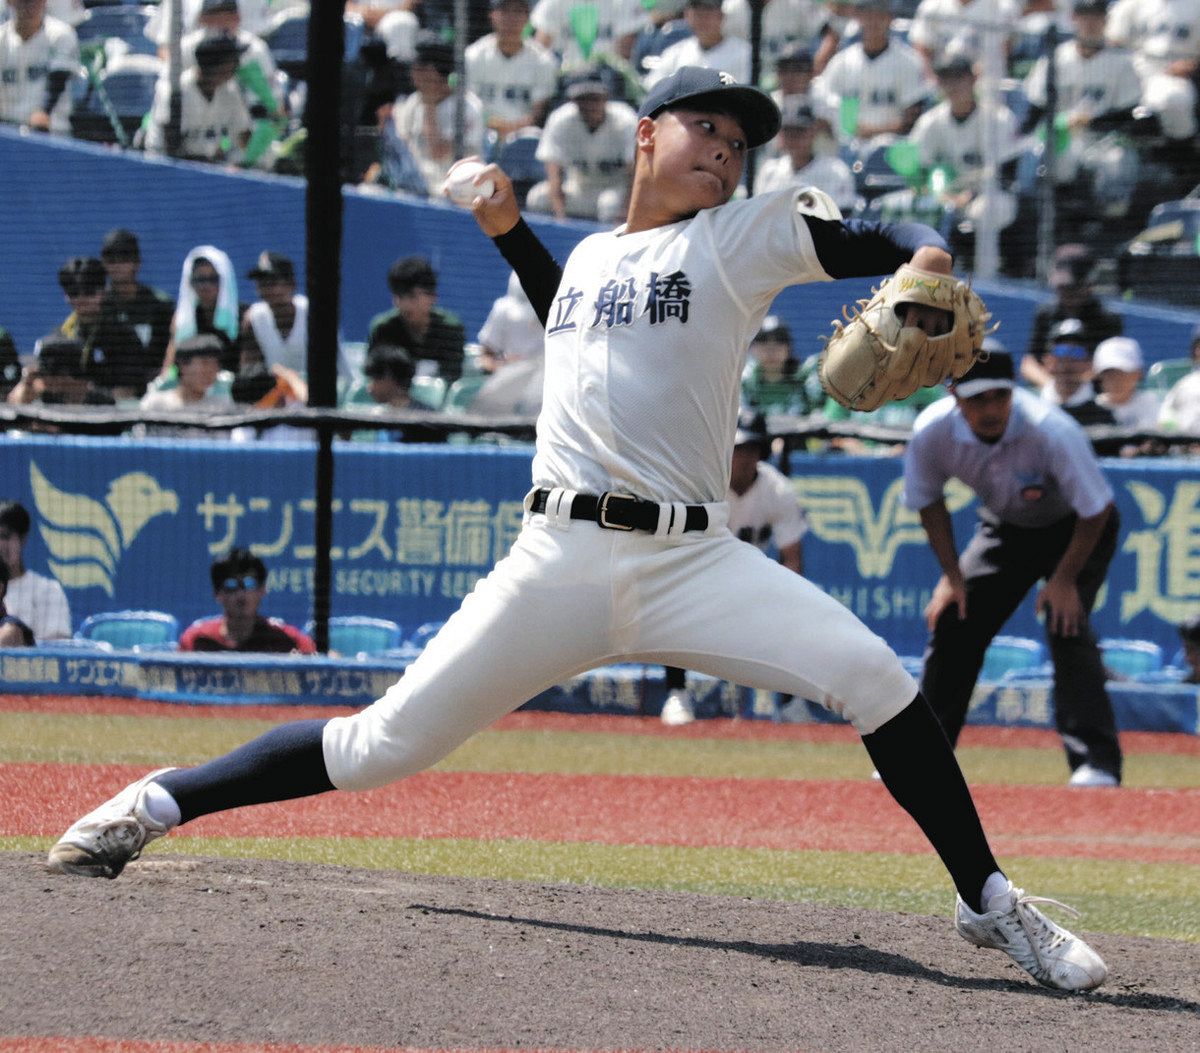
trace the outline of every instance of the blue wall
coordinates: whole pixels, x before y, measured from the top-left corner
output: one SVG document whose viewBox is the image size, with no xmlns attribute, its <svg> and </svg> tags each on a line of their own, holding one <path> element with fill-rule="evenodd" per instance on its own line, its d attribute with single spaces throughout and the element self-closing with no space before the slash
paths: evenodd
<svg viewBox="0 0 1200 1053">
<path fill-rule="evenodd" d="M 234 545 L 251 547 L 271 570 L 267 611 L 300 625 L 310 617 L 313 550 L 313 446 L 11 436 L 0 440 L 0 474 L 6 494 L 24 503 L 35 520 L 26 556 L 31 568 L 57 576 L 67 590 L 75 623 L 95 611 L 145 607 L 170 611 L 184 623 L 215 610 L 208 574 L 210 560 Z M 337 445 L 332 613 L 392 617 L 410 632 L 425 621 L 444 620 L 507 549 L 519 530 L 530 473 L 530 448 L 407 446 L 348 443 Z M 852 610 L 903 654 L 919 654 L 926 639 L 922 612 L 939 573 L 916 516 L 900 503 L 900 462 L 893 458 L 799 456 L 792 462 L 792 482 L 809 513 L 810 531 L 804 542 L 806 575 Z M 1120 548 L 1094 620 L 1099 635 L 1155 639 L 1171 658 L 1178 646 L 1175 625 L 1200 611 L 1200 480 L 1189 461 L 1105 461 L 1122 519 Z M 974 526 L 974 497 L 962 487 L 947 492 L 961 548 Z M 1024 635 L 1041 635 L 1029 599 L 1013 618 L 1009 630 Z"/>
<path fill-rule="evenodd" d="M 301 180 L 224 171 L 216 167 L 144 158 L 92 145 L 0 130 L 0 325 L 12 331 L 22 353 L 31 353 L 35 339 L 58 324 L 68 312 L 55 278 L 59 267 L 69 256 L 96 254 L 105 231 L 127 225 L 141 237 L 144 261 L 142 279 L 176 297 L 182 260 L 193 246 L 210 242 L 229 253 L 239 274 L 241 299 L 254 299 L 253 285 L 243 276 L 265 248 L 291 255 L 304 279 L 304 185 Z M 494 298 L 504 293 L 508 268 L 479 232 L 469 213 L 446 204 L 408 201 L 347 190 L 345 197 L 341 330 L 348 340 L 364 340 L 370 317 L 391 306 L 384 277 L 396 257 L 416 252 L 430 257 L 441 275 L 440 302 L 461 316 L 473 340 Z M 819 339 L 845 303 L 868 293 L 870 282 L 843 282 L 790 288 L 778 298 L 776 309 L 791 324 L 801 356 L 820 350 Z M 1129 334 L 1140 340 L 1150 361 L 1185 354 L 1191 328 L 1200 315 L 1119 302 Z M 1025 351 L 1034 307 L 1045 295 L 1003 284 L 979 285 L 1002 326 L 998 336 L 1016 354 Z M 554 254 L 562 260 L 590 226 L 537 220 L 532 224 Z"/>
</svg>

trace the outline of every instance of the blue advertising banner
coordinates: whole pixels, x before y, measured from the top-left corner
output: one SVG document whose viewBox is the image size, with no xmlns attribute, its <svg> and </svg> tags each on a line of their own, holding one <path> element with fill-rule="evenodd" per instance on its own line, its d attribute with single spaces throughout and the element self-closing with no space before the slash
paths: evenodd
<svg viewBox="0 0 1200 1053">
<path fill-rule="evenodd" d="M 168 610 L 185 624 L 216 611 L 208 575 L 210 561 L 234 546 L 250 547 L 271 571 L 265 612 L 303 626 L 311 614 L 315 446 L 277 444 L 9 436 L 0 439 L 0 492 L 27 505 L 35 524 L 25 553 L 29 567 L 57 578 L 68 592 L 74 623 L 97 611 L 134 608 Z M 332 613 L 391 617 L 409 634 L 423 622 L 444 620 L 510 545 L 520 528 L 523 497 L 529 485 L 531 449 L 524 447 L 409 446 L 345 443 L 336 445 Z M 899 459 L 797 456 L 791 473 L 811 526 L 804 542 L 806 573 L 889 641 L 901 655 L 920 655 L 925 641 L 923 610 L 938 573 L 916 515 L 903 507 Z M 1200 476 L 1193 462 L 1180 460 L 1106 461 L 1122 520 L 1120 547 L 1093 621 L 1099 636 L 1146 638 L 1162 646 L 1168 662 L 1178 649 L 1175 625 L 1200 611 Z M 975 498 L 962 486 L 947 493 L 960 548 L 973 530 Z M 1030 597 L 1006 629 L 1021 636 L 1041 636 Z"/>
</svg>

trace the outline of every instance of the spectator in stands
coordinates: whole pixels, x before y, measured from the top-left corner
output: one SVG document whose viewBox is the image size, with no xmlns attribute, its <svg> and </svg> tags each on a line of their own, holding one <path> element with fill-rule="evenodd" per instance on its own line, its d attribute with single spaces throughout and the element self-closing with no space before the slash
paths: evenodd
<svg viewBox="0 0 1200 1053">
<path fill-rule="evenodd" d="M 909 139 L 917 148 L 923 172 L 928 176 L 940 173 L 940 178 L 930 184 L 929 194 L 946 210 L 945 224 L 951 232 L 950 241 L 956 255 L 966 256 L 973 245 L 975 231 L 987 220 L 1000 232 L 1002 251 L 1012 261 L 1005 269 L 1016 272 L 1021 265 L 1013 259 L 1031 258 L 1034 252 L 1033 239 L 1023 231 L 1010 229 L 1017 215 L 1017 200 L 1005 187 L 1015 175 L 1015 162 L 1020 150 L 1015 117 L 1007 107 L 981 103 L 976 98 L 976 75 L 970 58 L 950 51 L 935 62 L 934 70 L 943 101 L 918 117 Z M 989 191 L 984 181 L 989 155 L 997 167 L 995 184 Z"/>
<path fill-rule="evenodd" d="M 221 368 L 233 372 L 238 370 L 240 363 L 239 343 L 240 321 L 247 307 L 239 302 L 237 282 L 231 261 L 223 251 L 211 245 L 201 245 L 190 250 L 182 266 L 179 291 L 172 320 L 171 339 L 166 358 L 167 367 L 173 365 L 175 345 L 196 335 L 211 334 L 221 341 L 223 348 Z"/>
<path fill-rule="evenodd" d="M 80 56 L 76 34 L 69 25 L 46 13 L 46 0 L 7 0 L 13 16 L 0 25 L 0 121 L 27 126 L 33 130 L 70 134 L 69 115 L 70 99 L 66 87 L 79 68 Z"/>
<path fill-rule="evenodd" d="M 1179 631 L 1186 670 L 1184 682 L 1195 684 L 1200 683 L 1200 614 L 1179 625 Z"/>
<path fill-rule="evenodd" d="M 788 414 L 805 415 L 821 407 L 825 399 L 819 384 L 793 355 L 790 329 L 778 316 L 770 315 L 765 318 L 749 349 L 748 361 L 742 379 L 742 399 L 746 405 L 765 414 Z"/>
<path fill-rule="evenodd" d="M 751 51 L 749 43 L 741 37 L 727 35 L 724 30 L 724 15 L 720 0 L 685 0 L 684 17 L 693 34 L 667 47 L 657 59 L 644 79 L 647 89 L 684 66 L 694 66 L 725 71 L 740 83 L 749 83 L 751 70 Z"/>
<path fill-rule="evenodd" d="M 907 135 L 933 92 L 920 57 L 907 43 L 892 39 L 890 0 L 856 0 L 854 7 L 861 29 L 861 38 L 833 55 L 825 69 L 815 80 L 812 89 L 821 105 L 837 115 L 836 131 L 841 139 L 867 144 L 881 135 Z"/>
<path fill-rule="evenodd" d="M 1130 54 L 1122 49 L 1106 46 L 1105 31 L 1107 0 L 1073 0 L 1074 37 L 1059 45 L 1054 56 L 1058 111 L 1066 116 L 1070 141 L 1056 158 L 1055 180 L 1062 203 L 1091 215 L 1122 216 L 1128 209 L 1137 173 L 1137 152 L 1123 137 L 1135 127 L 1134 111 L 1141 101 L 1142 88 Z M 1042 123 L 1046 114 L 1048 57 L 1040 57 L 1026 76 L 1023 90 L 1031 105 L 1021 131 L 1029 132 Z"/>
<path fill-rule="evenodd" d="M 211 564 L 210 573 L 214 596 L 223 611 L 221 616 L 193 623 L 182 634 L 179 644 L 180 651 L 213 652 L 248 652 L 316 654 L 316 648 L 312 640 L 298 629 L 278 619 L 261 617 L 259 610 L 266 593 L 267 570 L 263 562 L 246 548 L 235 548 Z"/>
<path fill-rule="evenodd" d="M 259 299 L 248 307 L 243 314 L 240 334 L 241 368 L 256 362 L 263 362 L 269 367 L 281 363 L 303 376 L 307 370 L 308 322 L 308 298 L 297 292 L 294 264 L 291 259 L 279 253 L 263 251 L 247 275 L 255 284 Z"/>
<path fill-rule="evenodd" d="M 405 98 L 396 100 L 390 115 L 398 139 L 404 144 L 420 172 L 428 194 L 439 193 L 448 170 L 458 157 L 484 153 L 484 110 L 479 98 L 470 90 L 462 91 L 464 121 L 463 154 L 456 154 L 456 113 L 459 100 L 450 82 L 455 64 L 453 47 L 431 34 L 423 34 L 418 40 L 410 72 L 415 90 Z"/>
<path fill-rule="evenodd" d="M 437 375 L 451 383 L 463 374 L 465 328 L 454 314 L 437 306 L 437 276 L 427 259 L 416 255 L 398 259 L 388 271 L 388 284 L 394 308 L 377 316 L 370 322 L 368 348 L 383 344 L 404 348 L 414 360 L 417 376 Z"/>
<path fill-rule="evenodd" d="M 212 333 L 192 337 L 179 343 L 175 350 L 175 365 L 179 380 L 174 387 L 148 392 L 141 401 L 141 409 L 152 412 L 169 412 L 175 410 L 186 410 L 196 412 L 227 412 L 235 407 L 229 393 L 218 393 L 213 390 L 218 378 L 224 346 Z M 188 436 L 211 436 L 218 434 L 199 429 L 185 431 Z M 176 429 L 168 433 L 177 435 L 185 433 Z M 152 434 L 166 434 L 160 430 L 153 430 Z"/>
<path fill-rule="evenodd" d="M 265 114 L 274 116 L 282 113 L 283 101 L 278 81 L 276 64 L 266 43 L 258 36 L 242 26 L 239 4 L 242 0 L 202 0 L 195 29 L 182 38 L 181 52 L 184 69 L 197 64 L 196 48 L 209 33 L 222 33 L 234 37 L 240 52 L 236 75 L 238 85 L 248 109 L 253 113 L 257 105 Z"/>
<path fill-rule="evenodd" d="M 1021 14 L 1021 4 L 1015 0 L 920 0 L 909 28 L 908 40 L 931 68 L 935 59 L 949 50 L 982 59 L 987 45 L 986 34 L 994 27 L 1015 27 Z M 1003 53 L 1006 59 L 1011 43 L 1010 30 L 994 29 L 1001 38 Z"/>
<path fill-rule="evenodd" d="M 87 351 L 80 339 L 67 336 L 58 331 L 43 337 L 35 346 L 35 361 L 26 367 L 20 380 L 7 395 L 7 403 L 14 405 L 114 405 L 115 401 L 110 389 L 97 387 L 86 373 Z M 52 425 L 39 425 L 36 430 L 55 432 L 60 429 Z"/>
<path fill-rule="evenodd" d="M 1056 299 L 1039 306 L 1035 313 L 1029 345 L 1021 363 L 1021 379 L 1042 388 L 1051 378 L 1042 360 L 1047 350 L 1049 333 L 1054 326 L 1067 319 L 1074 318 L 1083 323 L 1087 345 L 1092 351 L 1103 339 L 1123 333 L 1123 318 L 1106 309 L 1095 293 L 1092 281 L 1095 259 L 1091 251 L 1084 245 L 1072 243 L 1060 246 L 1055 253 L 1049 283 Z"/>
<path fill-rule="evenodd" d="M 69 638 L 72 633 L 69 604 L 62 586 L 55 580 L 26 568 L 24 552 L 31 526 L 31 518 L 24 506 L 13 500 L 2 500 L 0 504 L 0 561 L 5 567 L 7 575 L 7 589 L 4 601 L 8 613 L 29 627 L 38 641 Z"/>
<path fill-rule="evenodd" d="M 1099 344 L 1093 356 L 1092 370 L 1100 390 L 1096 403 L 1110 411 L 1118 424 L 1128 427 L 1153 428 L 1157 423 L 1160 407 L 1160 397 L 1152 391 L 1138 389 L 1144 374 L 1142 352 L 1137 340 L 1124 336 L 1109 337 Z"/>
<path fill-rule="evenodd" d="M 1112 8 L 1107 24 L 1107 35 L 1110 42 L 1133 52 L 1133 60 L 1142 84 L 1142 102 L 1156 117 L 1169 145 L 1164 157 L 1176 171 L 1179 195 L 1185 194 L 1193 188 L 1198 178 L 1197 119 L 1197 79 L 1200 74 L 1200 7 L 1188 0 L 1120 0 Z"/>
<path fill-rule="evenodd" d="M 1194 368 L 1173 386 L 1166 396 L 1159 417 L 1159 425 L 1165 429 L 1200 435 L 1200 323 L 1193 330 L 1191 336 L 1191 356 Z"/>
<path fill-rule="evenodd" d="M 501 139 L 524 128 L 543 125 L 547 114 L 548 105 L 558 88 L 558 63 L 540 44 L 524 38 L 524 30 L 529 18 L 528 0 L 490 0 L 490 16 L 493 32 L 477 40 L 465 50 L 466 87 L 482 101 L 486 127 Z"/>
<path fill-rule="evenodd" d="M 821 123 L 811 107 L 802 102 L 787 104 L 784 109 L 779 141 L 781 146 L 780 156 L 763 162 L 755 182 L 755 194 L 794 185 L 815 187 L 829 195 L 844 215 L 854 210 L 857 196 L 853 173 L 842 159 L 835 155 L 816 155 L 814 149 Z"/>
<path fill-rule="evenodd" d="M 1055 717 L 1072 773 L 1068 784 L 1080 787 L 1114 787 L 1120 784 L 1122 759 L 1100 651 L 1088 620 L 1118 544 L 1119 523 L 1111 489 L 1086 438 L 1074 422 L 1028 392 L 1015 390 L 1011 357 L 996 352 L 975 364 L 952 388 L 954 398 L 936 402 L 918 417 L 904 460 L 904 502 L 919 518 L 943 573 L 924 612 L 930 633 L 920 688 L 954 743 L 959 736 L 988 644 L 1028 593 L 1044 579 L 1034 606 L 1046 614 L 1046 631 L 1053 663 Z M 975 491 L 981 516 L 973 537 L 959 557 L 943 491 L 952 477 Z"/>
<path fill-rule="evenodd" d="M 184 71 L 181 78 L 181 110 L 180 141 L 176 150 L 168 140 L 171 94 L 169 79 L 164 74 L 157 83 L 144 147 L 149 154 L 168 153 L 179 158 L 216 162 L 238 163 L 250 138 L 253 121 L 235 80 L 243 48 L 234 36 L 225 32 L 207 31 L 195 46 L 196 66 Z"/>
<path fill-rule="evenodd" d="M 31 629 L 24 622 L 7 611 L 5 601 L 9 577 L 9 573 L 4 562 L 0 559 L 0 648 L 28 647 L 35 645 L 35 637 Z"/>
<path fill-rule="evenodd" d="M 375 405 L 381 408 L 400 411 L 421 410 L 426 408 L 411 397 L 411 388 L 415 374 L 415 362 L 404 348 L 387 344 L 377 344 L 368 351 L 363 368 L 367 392 Z M 445 432 L 426 425 L 407 423 L 358 433 L 355 437 L 366 437 L 380 441 L 428 443 L 445 441 Z"/>
<path fill-rule="evenodd" d="M 791 481 L 768 462 L 771 442 L 764 416 L 748 408 L 740 413 L 733 452 L 727 498 L 729 507 L 728 529 L 738 537 L 765 552 L 773 545 L 781 564 L 798 574 L 803 573 L 802 539 L 809 526 Z M 695 721 L 694 703 L 687 689 L 685 670 L 667 665 L 665 669 L 668 694 L 661 712 L 661 722 L 670 726 L 684 725 Z"/>
<path fill-rule="evenodd" d="M 140 397 L 150 379 L 157 374 L 162 360 L 156 361 L 146 351 L 136 332 L 127 324 L 118 320 L 116 313 L 105 299 L 107 273 L 100 259 L 88 257 L 73 257 L 59 270 L 58 279 L 71 312 L 59 327 L 63 335 L 80 341 L 83 345 L 82 374 L 97 387 L 109 391 L 115 399 L 128 399 Z"/>
<path fill-rule="evenodd" d="M 0 398 L 6 398 L 9 393 L 19 381 L 21 376 L 21 365 L 15 343 L 10 333 L 4 327 L 0 325 Z"/>
<path fill-rule="evenodd" d="M 634 162 L 637 115 L 627 103 L 610 100 L 606 82 L 594 71 L 579 74 L 567 87 L 567 102 L 550 113 L 535 156 L 546 166 L 547 179 L 533 186 L 526 197 L 528 211 L 552 213 L 556 218 L 577 217 L 615 224 L 624 217 Z"/>
<path fill-rule="evenodd" d="M 173 307 L 168 296 L 159 290 L 139 282 L 138 275 L 141 265 L 140 247 L 136 234 L 126 229 L 118 228 L 107 232 L 100 249 L 100 259 L 106 273 L 108 284 L 103 307 L 116 321 L 130 327 L 136 335 L 144 350 L 144 358 L 150 378 L 162 370 L 169 341 Z"/>
<path fill-rule="evenodd" d="M 608 56 L 628 62 L 636 35 L 651 22 L 640 0 L 611 0 L 602 4 L 585 4 L 575 0 L 538 0 L 530 15 L 537 43 L 560 56 L 562 70 L 569 73 Z"/>
<path fill-rule="evenodd" d="M 261 34 L 267 30 L 272 21 L 273 16 L 271 0 L 239 0 L 240 27 L 252 33 Z M 146 36 L 158 43 L 160 56 L 166 61 L 170 41 L 166 13 L 170 4 L 152 4 L 152 14 L 146 28 Z M 199 23 L 203 0 L 183 0 L 181 33 L 185 35 L 194 30 Z M 280 5 L 285 9 L 290 5 Z"/>
<path fill-rule="evenodd" d="M 478 335 L 480 347 L 479 368 L 489 373 L 518 362 L 542 358 L 544 351 L 545 330 L 521 286 L 517 273 L 513 272 L 509 278 L 506 293 L 495 300 Z"/>
<path fill-rule="evenodd" d="M 777 62 L 780 55 L 793 48 L 802 48 L 811 55 L 812 44 L 828 32 L 828 20 L 824 4 L 817 0 L 764 0 L 762 7 L 761 47 L 760 54 L 762 79 L 767 80 L 773 72 L 777 72 Z M 727 37 L 750 40 L 750 6 L 748 0 L 728 0 L 724 5 L 724 32 Z"/>
<path fill-rule="evenodd" d="M 1082 321 L 1071 318 L 1058 323 L 1050 332 L 1048 350 L 1045 362 L 1050 374 L 1050 382 L 1042 388 L 1041 397 L 1058 406 L 1083 425 L 1116 423 L 1113 414 L 1096 402 L 1096 392 L 1092 385 L 1092 353 Z"/>
</svg>

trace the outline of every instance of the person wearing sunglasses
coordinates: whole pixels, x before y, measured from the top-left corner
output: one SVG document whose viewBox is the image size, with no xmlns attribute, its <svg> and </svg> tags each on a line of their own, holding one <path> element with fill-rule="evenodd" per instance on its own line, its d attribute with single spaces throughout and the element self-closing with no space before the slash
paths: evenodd
<svg viewBox="0 0 1200 1053">
<path fill-rule="evenodd" d="M 212 245 L 198 245 L 189 252 L 182 265 L 179 289 L 171 325 L 171 337 L 163 364 L 164 373 L 170 373 L 174 366 L 175 347 L 195 336 L 212 334 L 222 343 L 221 369 L 237 373 L 240 359 L 240 326 L 248 305 L 239 301 L 237 277 L 232 263 L 227 253 Z"/>
<path fill-rule="evenodd" d="M 226 555 L 214 561 L 209 569 L 214 596 L 222 611 L 220 616 L 196 621 L 182 633 L 179 645 L 180 651 L 286 653 L 315 654 L 316 648 L 312 639 L 298 629 L 278 619 L 262 617 L 260 607 L 266 592 L 267 570 L 263 561 L 244 548 L 234 548 Z"/>
</svg>

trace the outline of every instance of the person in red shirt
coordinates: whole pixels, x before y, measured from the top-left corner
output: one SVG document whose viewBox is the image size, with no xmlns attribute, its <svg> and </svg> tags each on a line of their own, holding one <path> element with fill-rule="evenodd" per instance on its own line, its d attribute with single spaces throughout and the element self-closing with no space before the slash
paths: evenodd
<svg viewBox="0 0 1200 1053">
<path fill-rule="evenodd" d="M 278 619 L 261 617 L 259 609 L 266 592 L 267 569 L 260 559 L 244 548 L 234 548 L 225 556 L 213 562 L 210 571 L 215 599 L 224 612 L 221 616 L 195 622 L 182 633 L 179 645 L 181 651 L 222 651 L 315 654 L 316 648 L 312 639 L 298 629 Z"/>
</svg>

